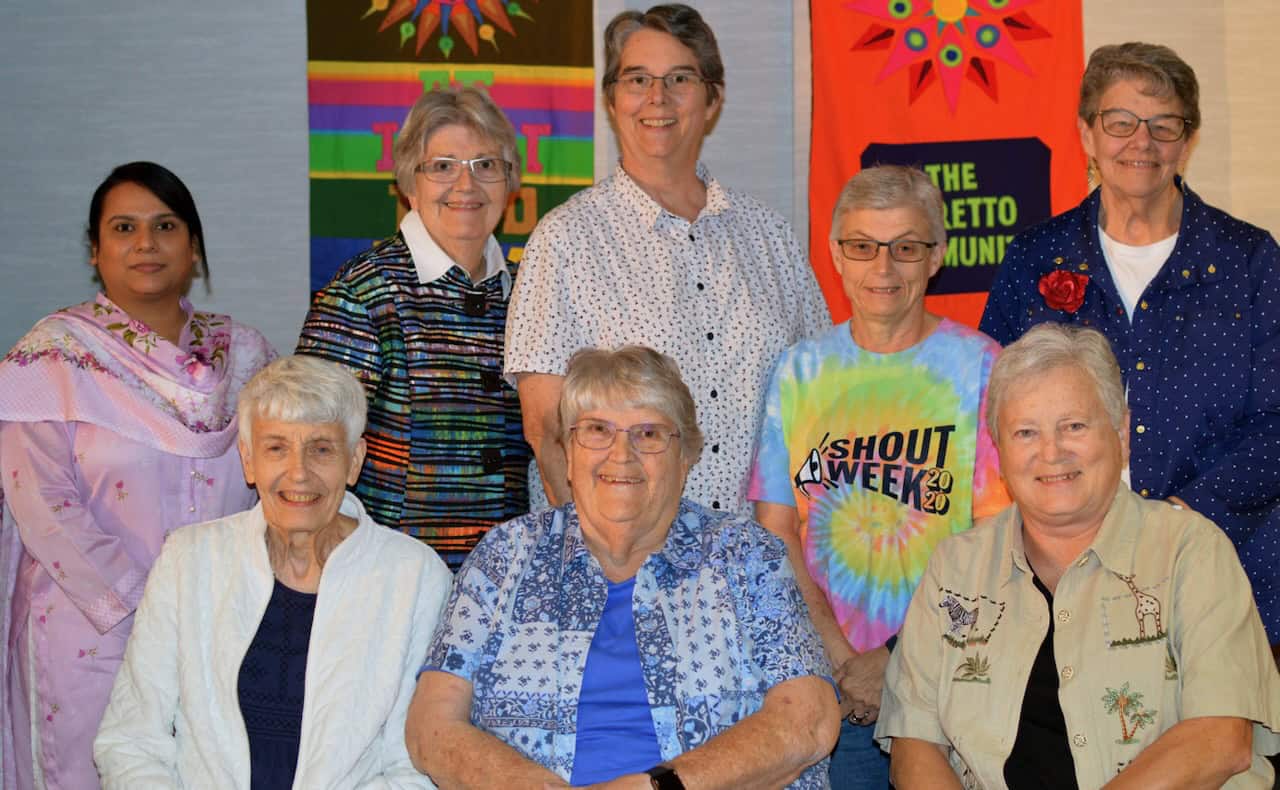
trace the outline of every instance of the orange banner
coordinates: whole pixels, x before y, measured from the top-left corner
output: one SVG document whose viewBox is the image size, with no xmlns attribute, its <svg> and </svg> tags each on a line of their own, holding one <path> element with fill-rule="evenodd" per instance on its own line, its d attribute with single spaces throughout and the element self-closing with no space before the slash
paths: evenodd
<svg viewBox="0 0 1280 790">
<path fill-rule="evenodd" d="M 1077 0 L 812 0 L 811 7 L 813 102 L 810 172 L 810 252 L 817 277 L 836 321 L 845 321 L 851 311 L 826 245 L 833 207 L 844 183 L 862 167 L 880 163 L 910 164 L 924 168 L 943 191 L 949 245 L 945 266 L 931 284 L 925 305 L 932 311 L 976 327 L 1004 248 L 1016 233 L 1078 203 L 1086 193 L 1086 164 L 1076 124 L 1079 84 L 1083 69 L 1082 9 Z"/>
</svg>

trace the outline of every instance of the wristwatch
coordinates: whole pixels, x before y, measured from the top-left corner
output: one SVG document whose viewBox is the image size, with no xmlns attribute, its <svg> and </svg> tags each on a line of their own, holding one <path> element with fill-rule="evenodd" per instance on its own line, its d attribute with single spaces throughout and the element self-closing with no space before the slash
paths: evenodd
<svg viewBox="0 0 1280 790">
<path fill-rule="evenodd" d="M 650 779 L 653 790 L 686 790 L 674 768 L 665 764 L 660 764 L 646 771 Z"/>
</svg>

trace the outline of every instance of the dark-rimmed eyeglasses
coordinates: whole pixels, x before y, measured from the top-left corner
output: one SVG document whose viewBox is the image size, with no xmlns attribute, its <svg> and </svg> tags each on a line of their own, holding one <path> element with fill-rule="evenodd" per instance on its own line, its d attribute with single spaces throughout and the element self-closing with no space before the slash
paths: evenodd
<svg viewBox="0 0 1280 790">
<path fill-rule="evenodd" d="M 847 258 L 852 260 L 867 261 L 875 259 L 881 247 L 886 247 L 892 259 L 902 263 L 923 261 L 938 242 L 928 242 L 919 240 L 905 239 L 886 241 L 862 238 L 836 240 L 842 253 Z"/>
<path fill-rule="evenodd" d="M 655 75 L 644 72 L 628 72 L 620 76 L 616 81 L 623 91 L 632 95 L 647 95 L 655 81 L 660 81 L 668 93 L 680 96 L 687 96 L 706 80 L 695 72 L 687 70 L 676 70 L 663 75 Z"/>
<path fill-rule="evenodd" d="M 576 442 L 583 448 L 593 450 L 604 450 L 612 447 L 619 432 L 627 434 L 632 448 L 639 453 L 650 454 L 662 453 L 668 448 L 673 438 L 681 436 L 679 431 L 657 423 L 642 423 L 623 428 L 605 420 L 585 419 L 578 422 L 570 428 Z"/>
<path fill-rule="evenodd" d="M 449 157 L 434 157 L 417 165 L 415 172 L 421 173 L 429 180 L 440 183 L 452 183 L 459 178 L 464 167 L 469 169 L 474 180 L 484 182 L 497 182 L 506 180 L 512 167 L 511 163 L 499 157 L 482 157 L 470 159 L 460 159 Z"/>
<path fill-rule="evenodd" d="M 1173 142 L 1181 139 L 1186 132 L 1189 123 L 1185 117 L 1167 114 L 1143 118 L 1125 109 L 1111 109 L 1098 112 L 1096 116 L 1101 122 L 1102 131 L 1113 137 L 1126 138 L 1133 136 L 1141 124 L 1145 123 L 1152 139 L 1163 142 Z"/>
</svg>

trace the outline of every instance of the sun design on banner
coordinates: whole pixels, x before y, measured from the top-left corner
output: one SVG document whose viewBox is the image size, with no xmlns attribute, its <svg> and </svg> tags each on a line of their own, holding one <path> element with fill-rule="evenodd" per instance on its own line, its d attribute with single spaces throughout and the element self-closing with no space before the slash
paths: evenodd
<svg viewBox="0 0 1280 790">
<path fill-rule="evenodd" d="M 909 67 L 908 100 L 913 104 L 934 82 L 940 82 L 949 108 L 953 114 L 958 106 L 961 85 L 966 78 L 979 87 L 994 101 L 998 101 L 997 60 L 1028 75 L 1033 74 L 1013 43 L 1050 37 L 1051 33 L 1022 10 L 1038 0 L 853 0 L 844 4 L 846 8 L 877 19 L 853 45 L 852 50 L 889 50 L 888 58 L 876 82 L 881 81 L 905 67 Z"/>
<path fill-rule="evenodd" d="M 372 0 L 371 5 L 361 18 L 385 11 L 385 15 L 378 29 L 379 34 L 397 25 L 402 48 L 411 40 L 415 40 L 415 56 L 420 55 L 427 42 L 436 34 L 436 46 L 446 59 L 450 57 L 457 43 L 453 34 L 459 36 L 475 56 L 479 54 L 480 41 L 484 41 L 500 52 L 497 36 L 498 28 L 513 37 L 518 36 L 511 19 L 518 18 L 533 22 L 533 17 L 515 0 Z"/>
</svg>

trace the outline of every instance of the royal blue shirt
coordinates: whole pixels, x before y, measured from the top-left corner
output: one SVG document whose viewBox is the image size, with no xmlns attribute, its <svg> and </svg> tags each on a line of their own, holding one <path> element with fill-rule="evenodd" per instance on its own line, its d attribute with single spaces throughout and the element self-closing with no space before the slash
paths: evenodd
<svg viewBox="0 0 1280 790">
<path fill-rule="evenodd" d="M 1098 234 L 1099 191 L 1095 190 L 1081 205 L 1020 234 L 1007 249 L 979 328 L 1005 346 L 1036 324 L 1049 321 L 1092 327 L 1108 337 L 1123 374 L 1130 411 L 1130 471 L 1133 491 L 1150 498 L 1178 496 L 1222 528 L 1235 544 L 1272 643 L 1280 642 L 1280 248 L 1269 233 L 1205 204 L 1179 180 L 1184 199 L 1176 247 L 1139 299 L 1130 321 L 1106 264 Z M 1041 278 L 1057 268 L 1089 276 L 1083 305 L 1074 313 L 1050 308 L 1037 289 Z"/>
<path fill-rule="evenodd" d="M 636 640 L 632 601 L 635 585 L 634 577 L 621 583 L 609 582 L 606 605 L 588 653 L 578 705 L 576 754 L 570 785 L 581 786 L 608 781 L 622 775 L 643 772 L 662 762 L 648 700 Z"/>
</svg>

